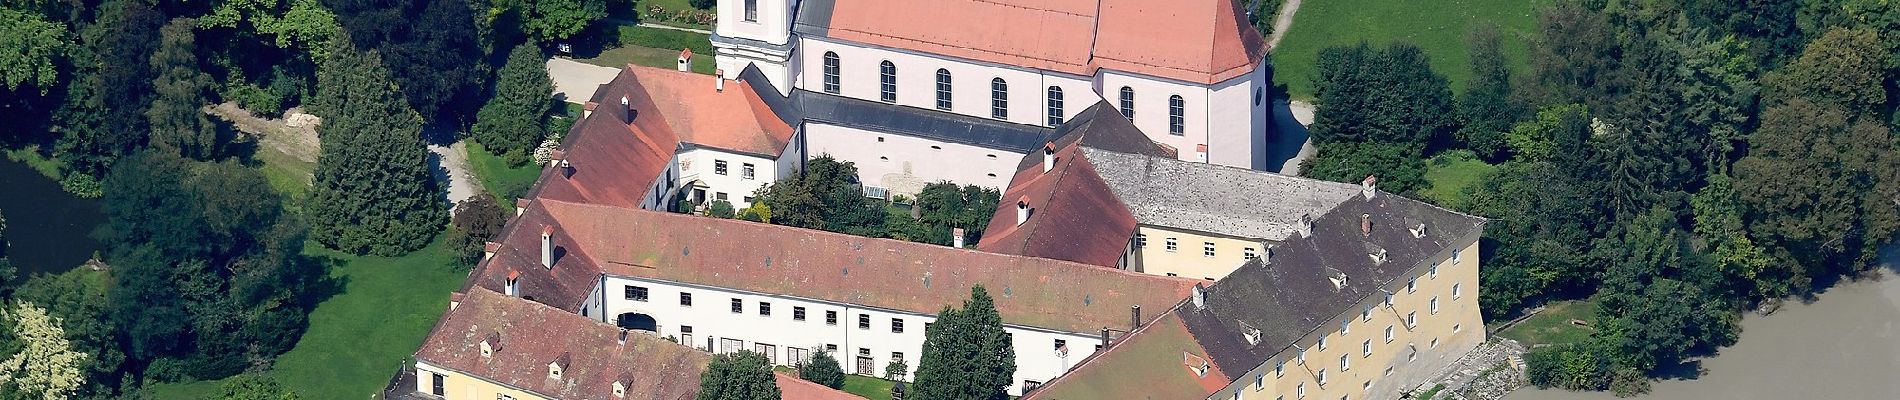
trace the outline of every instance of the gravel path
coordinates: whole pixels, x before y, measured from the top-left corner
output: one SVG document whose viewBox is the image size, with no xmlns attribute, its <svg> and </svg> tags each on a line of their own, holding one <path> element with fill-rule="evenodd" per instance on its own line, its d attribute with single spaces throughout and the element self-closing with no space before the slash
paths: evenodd
<svg viewBox="0 0 1900 400">
<path fill-rule="evenodd" d="M 1284 35 L 1290 29 L 1295 14 L 1301 6 L 1302 0 L 1286 0 L 1277 12 L 1273 27 L 1273 31 L 1269 38 L 1267 38 L 1266 47 L 1270 50 L 1276 47 Z"/>
<path fill-rule="evenodd" d="M 618 69 L 587 64 L 564 58 L 552 58 L 546 64 L 550 76 L 555 85 L 555 96 L 561 98 L 570 103 L 583 104 L 593 97 L 594 93 L 600 85 L 607 83 L 619 73 Z"/>
<path fill-rule="evenodd" d="M 479 180 L 473 174 L 468 162 L 466 141 L 459 141 L 449 146 L 431 145 L 429 149 L 431 153 L 430 161 L 436 172 L 436 179 L 445 185 L 446 200 L 452 209 L 454 205 L 485 192 Z"/>
</svg>

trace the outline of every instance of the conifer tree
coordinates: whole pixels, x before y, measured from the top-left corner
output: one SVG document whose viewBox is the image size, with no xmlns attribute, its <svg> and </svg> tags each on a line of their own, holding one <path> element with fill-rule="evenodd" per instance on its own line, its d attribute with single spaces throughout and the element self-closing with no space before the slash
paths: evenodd
<svg viewBox="0 0 1900 400">
<path fill-rule="evenodd" d="M 513 50 L 507 62 L 498 75 L 494 97 L 479 110 L 473 130 L 473 137 L 492 153 L 499 155 L 517 152 L 511 160 L 526 161 L 525 153 L 532 150 L 546 134 L 544 123 L 553 87 L 540 52 L 532 44 L 521 44 Z"/>
<path fill-rule="evenodd" d="M 992 299 L 981 285 L 972 288 L 972 297 L 964 302 L 962 309 L 946 307 L 939 313 L 937 320 L 926 328 L 926 339 L 916 375 L 915 384 L 911 386 L 910 398 L 919 400 L 986 399 L 1000 400 L 1009 398 L 1004 390 L 1011 385 L 1016 368 L 1011 340 L 1004 330 Z"/>
<path fill-rule="evenodd" d="M 835 389 L 842 389 L 844 382 L 844 374 L 838 361 L 827 352 L 821 351 L 814 354 L 810 362 L 800 366 L 799 371 L 799 378 L 826 386 Z"/>
<path fill-rule="evenodd" d="M 152 130 L 151 143 L 158 148 L 186 157 L 204 160 L 216 157 L 221 147 L 217 135 L 217 129 L 201 109 L 208 102 L 205 93 L 211 84 L 210 76 L 201 71 L 195 51 L 194 22 L 190 19 L 179 17 L 160 29 L 161 44 L 150 60 L 151 67 L 159 74 L 152 84 L 157 94 L 146 113 Z"/>
<path fill-rule="evenodd" d="M 408 106 L 392 83 L 376 51 L 361 52 L 349 47 L 350 40 L 338 40 L 325 65 L 320 69 L 315 111 L 326 120 L 319 128 L 321 146 L 310 205 L 313 238 L 329 247 L 356 254 L 397 255 L 421 248 L 442 225 L 443 205 L 427 162 L 427 152 L 420 130 L 423 120 Z"/>
</svg>

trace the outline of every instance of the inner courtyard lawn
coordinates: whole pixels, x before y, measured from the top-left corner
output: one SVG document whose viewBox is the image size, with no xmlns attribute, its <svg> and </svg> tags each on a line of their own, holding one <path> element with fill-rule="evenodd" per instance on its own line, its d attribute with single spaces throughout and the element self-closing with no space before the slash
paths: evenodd
<svg viewBox="0 0 1900 400">
<path fill-rule="evenodd" d="M 1293 23 L 1278 47 L 1272 50 L 1271 59 L 1275 83 L 1286 85 L 1291 98 L 1310 101 L 1313 97 L 1312 81 L 1317 75 L 1315 61 L 1319 49 L 1335 45 L 1352 45 L 1364 40 L 1375 46 L 1382 46 L 1395 41 L 1405 41 L 1421 47 L 1431 58 L 1433 69 L 1449 79 L 1454 92 L 1462 90 L 1462 83 L 1469 74 L 1469 58 L 1465 37 L 1470 28 L 1482 23 L 1496 23 L 1504 39 L 1504 52 L 1515 73 L 1525 70 L 1526 40 L 1535 30 L 1535 9 L 1549 0 L 1330 0 L 1304 2 L 1295 14 Z"/>
</svg>

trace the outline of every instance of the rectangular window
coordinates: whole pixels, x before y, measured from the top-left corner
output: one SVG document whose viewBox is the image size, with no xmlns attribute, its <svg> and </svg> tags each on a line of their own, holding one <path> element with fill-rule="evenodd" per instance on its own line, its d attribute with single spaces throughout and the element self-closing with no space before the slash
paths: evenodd
<svg viewBox="0 0 1900 400">
<path fill-rule="evenodd" d="M 1457 299 L 1461 297 L 1461 284 L 1454 284 L 1451 291 L 1453 299 Z"/>
<path fill-rule="evenodd" d="M 1264 389 L 1264 374 L 1260 374 L 1255 376 L 1254 385 L 1254 390 L 1259 391 Z"/>
<path fill-rule="evenodd" d="M 1166 251 L 1171 252 L 1176 252 L 1178 247 L 1176 238 L 1170 237 L 1165 239 L 1165 247 Z"/>
<path fill-rule="evenodd" d="M 1257 255 L 1255 249 L 1251 247 L 1243 247 L 1243 259 L 1253 259 L 1257 258 Z"/>
<path fill-rule="evenodd" d="M 1215 257 L 1215 247 L 1214 243 L 1210 242 L 1204 242 L 1204 257 Z"/>
<path fill-rule="evenodd" d="M 1405 320 L 1405 323 L 1408 328 L 1416 327 L 1416 312 L 1414 311 L 1408 313 Z"/>
<path fill-rule="evenodd" d="M 1299 383 L 1296 388 L 1296 398 L 1300 399 L 1304 398 L 1306 393 L 1304 383 Z"/>
<path fill-rule="evenodd" d="M 720 175 L 728 175 L 728 163 L 723 160 L 715 160 L 714 166 L 714 170 L 715 174 Z"/>
<path fill-rule="evenodd" d="M 1034 390 L 1038 388 L 1042 385 L 1042 382 L 1030 380 L 1026 380 L 1022 382 L 1023 392 L 1026 393 Z"/>
<path fill-rule="evenodd" d="M 758 22 L 758 0 L 745 0 L 744 5 L 744 22 Z"/>
<path fill-rule="evenodd" d="M 1317 345 L 1318 350 L 1323 351 L 1327 349 L 1327 342 L 1328 344 L 1327 336 L 1323 335 L 1319 337 Z"/>
<path fill-rule="evenodd" d="M 681 292 L 680 295 L 679 303 L 681 306 L 690 307 L 693 305 L 693 301 L 692 294 L 687 292 Z"/>
<path fill-rule="evenodd" d="M 742 166 L 742 178 L 748 180 L 755 179 L 755 168 L 754 164 L 748 163 L 743 163 Z"/>
<path fill-rule="evenodd" d="M 767 302 L 760 302 L 759 304 L 758 311 L 760 316 L 771 316 L 772 309 L 771 307 L 771 303 Z"/>
<path fill-rule="evenodd" d="M 1439 297 L 1435 296 L 1430 299 L 1429 304 L 1429 311 L 1431 315 L 1436 315 L 1439 311 L 1439 303 L 1438 298 Z"/>
<path fill-rule="evenodd" d="M 728 194 L 725 192 L 715 192 L 715 200 L 720 201 L 728 201 Z"/>
<path fill-rule="evenodd" d="M 1135 248 L 1145 248 L 1146 242 L 1146 238 L 1145 234 L 1137 233 L 1134 238 Z"/>
<path fill-rule="evenodd" d="M 626 300 L 645 302 L 649 300 L 649 293 L 647 288 L 636 286 L 624 286 L 624 296 Z"/>
<path fill-rule="evenodd" d="M 904 321 L 899 318 L 892 318 L 891 323 L 891 333 L 904 333 Z"/>
<path fill-rule="evenodd" d="M 1372 353 L 1372 343 L 1369 339 L 1362 342 L 1362 352 L 1364 357 L 1370 357 Z"/>
<path fill-rule="evenodd" d="M 1340 323 L 1340 330 L 1339 334 L 1342 336 L 1348 335 L 1350 331 L 1350 326 L 1351 320 L 1347 319 Z"/>
<path fill-rule="evenodd" d="M 838 315 L 836 311 L 826 311 L 826 325 L 838 325 Z"/>
<path fill-rule="evenodd" d="M 1452 252 L 1451 261 L 1454 264 L 1459 263 L 1461 250 L 1455 250 Z"/>
<path fill-rule="evenodd" d="M 793 319 L 796 321 L 804 321 L 806 318 L 806 308 L 801 306 L 795 306 L 793 310 Z"/>
<path fill-rule="evenodd" d="M 730 300 L 730 309 L 731 313 L 737 314 L 743 312 L 743 301 L 735 298 Z"/>
<path fill-rule="evenodd" d="M 1385 306 L 1389 308 L 1394 306 L 1394 295 L 1389 293 L 1384 296 L 1384 300 L 1383 302 Z"/>
<path fill-rule="evenodd" d="M 1414 293 L 1416 290 L 1416 278 L 1412 278 L 1408 280 L 1406 287 L 1407 293 Z"/>
<path fill-rule="evenodd" d="M 1060 350 L 1066 347 L 1066 341 L 1063 339 L 1054 339 L 1053 344 L 1055 350 Z"/>
<path fill-rule="evenodd" d="M 433 379 L 432 389 L 431 393 L 437 396 L 445 396 L 445 391 L 444 386 L 445 376 L 434 373 L 430 373 Z"/>
<path fill-rule="evenodd" d="M 861 329 L 869 329 L 871 324 L 870 322 L 870 318 L 868 314 L 860 314 L 860 317 L 858 321 L 858 327 Z"/>
<path fill-rule="evenodd" d="M 1274 371 L 1276 378 L 1284 376 L 1285 366 L 1286 361 L 1283 360 L 1276 363 Z"/>
<path fill-rule="evenodd" d="M 1324 369 L 1322 369 L 1317 372 L 1316 377 L 1316 383 L 1323 386 L 1327 383 L 1327 371 Z"/>
<path fill-rule="evenodd" d="M 1370 304 L 1366 305 L 1362 311 L 1361 316 L 1362 321 L 1369 321 L 1371 317 L 1372 312 L 1375 306 Z"/>
<path fill-rule="evenodd" d="M 836 353 L 838 349 L 837 344 L 825 344 L 825 351 L 828 353 Z"/>
<path fill-rule="evenodd" d="M 1394 326 L 1389 326 L 1384 329 L 1384 339 L 1386 343 L 1390 343 L 1394 340 L 1395 336 Z"/>
<path fill-rule="evenodd" d="M 1428 270 L 1428 278 L 1435 279 L 1438 272 L 1438 268 L 1439 264 L 1435 262 L 1431 264 Z"/>
<path fill-rule="evenodd" d="M 1343 371 L 1350 370 L 1350 359 L 1349 355 L 1341 355 L 1339 359 L 1339 368 Z"/>
</svg>

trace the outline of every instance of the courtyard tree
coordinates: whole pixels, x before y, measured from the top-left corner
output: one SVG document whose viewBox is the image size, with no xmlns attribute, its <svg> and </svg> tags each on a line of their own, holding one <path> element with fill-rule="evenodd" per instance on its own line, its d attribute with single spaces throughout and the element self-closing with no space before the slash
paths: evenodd
<svg viewBox="0 0 1900 400">
<path fill-rule="evenodd" d="M 764 355 L 746 350 L 737 352 L 719 354 L 714 356 L 701 377 L 701 388 L 695 400 L 778 400 L 781 395 L 770 363 Z"/>
<path fill-rule="evenodd" d="M 837 359 L 831 356 L 830 352 L 820 351 L 815 353 L 809 362 L 799 366 L 798 372 L 799 378 L 826 386 L 835 389 L 841 389 L 844 384 L 845 375 Z"/>
<path fill-rule="evenodd" d="M 936 321 L 926 327 L 925 340 L 914 383 L 911 387 L 910 398 L 925 400 L 952 399 L 979 399 L 1000 400 L 1009 398 L 1005 391 L 1012 383 L 1016 365 L 1010 336 L 1003 329 L 1001 319 L 994 306 L 993 300 L 981 285 L 972 287 L 970 299 L 964 302 L 961 309 L 946 306 L 938 315 Z"/>
<path fill-rule="evenodd" d="M 384 70 L 377 52 L 361 52 L 347 48 L 348 41 L 341 41 L 320 72 L 315 111 L 326 120 L 319 128 L 321 144 L 309 208 L 312 223 L 312 237 L 325 246 L 355 254 L 398 255 L 424 247 L 440 226 L 444 207 L 427 161 L 428 153 L 420 132 L 422 119 L 405 104 Z"/>
</svg>

